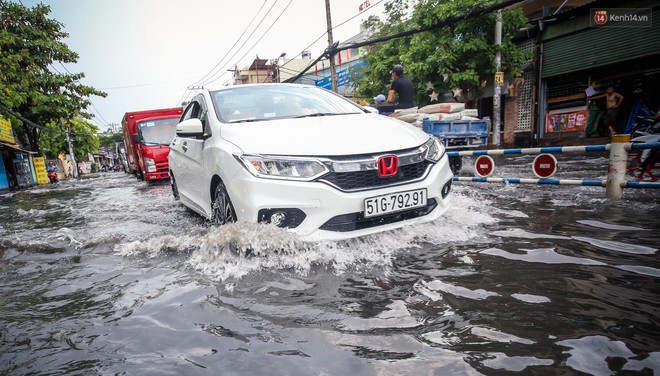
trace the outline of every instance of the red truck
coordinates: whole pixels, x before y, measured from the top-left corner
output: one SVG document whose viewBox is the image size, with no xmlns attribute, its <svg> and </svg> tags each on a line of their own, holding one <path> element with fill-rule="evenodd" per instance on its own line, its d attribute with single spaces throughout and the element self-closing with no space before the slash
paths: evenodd
<svg viewBox="0 0 660 376">
<path fill-rule="evenodd" d="M 169 145 L 175 134 L 175 128 L 183 111 L 181 107 L 174 108 L 127 112 L 122 119 L 122 128 L 129 168 L 127 172 L 135 174 L 139 180 L 153 181 L 163 179 L 169 179 L 169 168 L 168 163 Z"/>
</svg>

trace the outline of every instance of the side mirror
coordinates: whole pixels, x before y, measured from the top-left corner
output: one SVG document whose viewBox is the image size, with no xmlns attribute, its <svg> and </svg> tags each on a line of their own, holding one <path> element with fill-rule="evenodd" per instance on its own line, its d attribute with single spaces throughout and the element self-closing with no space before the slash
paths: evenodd
<svg viewBox="0 0 660 376">
<path fill-rule="evenodd" d="M 132 135 L 132 139 L 135 144 L 137 144 L 141 143 L 141 139 L 139 134 L 137 133 L 136 133 Z"/>
<path fill-rule="evenodd" d="M 203 126 L 200 119 L 196 118 L 190 118 L 192 119 L 185 120 L 179 123 L 176 127 L 176 136 L 203 136 Z"/>
</svg>

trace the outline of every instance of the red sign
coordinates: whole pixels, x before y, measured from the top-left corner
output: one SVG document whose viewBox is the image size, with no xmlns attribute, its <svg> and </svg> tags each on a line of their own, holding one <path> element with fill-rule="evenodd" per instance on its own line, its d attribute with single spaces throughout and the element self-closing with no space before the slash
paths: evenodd
<svg viewBox="0 0 660 376">
<path fill-rule="evenodd" d="M 486 155 L 482 155 L 477 158 L 475 162 L 474 169 L 475 167 L 475 173 L 480 177 L 485 177 L 489 176 L 493 173 L 494 167 L 494 161 L 490 156 Z"/>
<path fill-rule="evenodd" d="M 599 10 L 594 13 L 594 22 L 598 25 L 603 25 L 607 23 L 607 11 L 605 10 Z"/>
<path fill-rule="evenodd" d="M 563 132 L 584 131 L 587 123 L 588 115 L 588 110 L 582 110 L 563 114 L 547 114 L 546 119 L 546 133 L 559 132 Z"/>
<path fill-rule="evenodd" d="M 382 177 L 386 177 L 391 176 L 397 174 L 399 165 L 398 162 L 398 157 L 395 155 L 384 156 L 379 158 L 377 163 L 378 169 L 378 175 Z"/>
<path fill-rule="evenodd" d="M 554 175 L 557 169 L 557 161 L 553 154 L 539 154 L 534 160 L 532 165 L 534 174 L 538 177 L 543 179 L 548 178 Z"/>
</svg>

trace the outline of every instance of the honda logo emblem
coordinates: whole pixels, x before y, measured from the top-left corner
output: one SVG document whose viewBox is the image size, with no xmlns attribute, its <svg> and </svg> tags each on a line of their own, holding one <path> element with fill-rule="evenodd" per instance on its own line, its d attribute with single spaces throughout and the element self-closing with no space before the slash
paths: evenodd
<svg viewBox="0 0 660 376">
<path fill-rule="evenodd" d="M 388 156 L 383 156 L 378 159 L 377 168 L 378 166 L 378 175 L 382 177 L 386 177 L 396 175 L 398 172 L 399 163 L 397 155 L 386 155 Z"/>
</svg>

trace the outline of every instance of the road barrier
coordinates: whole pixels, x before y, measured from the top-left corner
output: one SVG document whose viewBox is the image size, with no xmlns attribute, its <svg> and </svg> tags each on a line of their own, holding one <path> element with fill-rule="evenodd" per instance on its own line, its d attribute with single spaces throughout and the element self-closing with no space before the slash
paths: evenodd
<svg viewBox="0 0 660 376">
<path fill-rule="evenodd" d="M 629 152 L 633 150 L 660 149 L 660 142 L 644 143 L 630 143 L 630 135 L 614 135 L 611 144 L 601 145 L 530 148 L 481 150 L 451 151 L 446 154 L 451 157 L 467 156 L 471 155 L 479 156 L 475 162 L 475 172 L 478 177 L 454 177 L 453 181 L 461 181 L 495 183 L 523 184 L 601 186 L 606 188 L 606 197 L 611 198 L 622 198 L 624 188 L 650 188 L 655 189 L 660 188 L 660 183 L 639 181 L 626 181 L 625 176 L 627 169 Z M 548 179 L 555 174 L 557 165 L 556 159 L 552 153 L 583 153 L 597 151 L 610 151 L 607 180 L 588 180 Z M 489 177 L 494 169 L 494 162 L 490 155 L 515 155 L 517 154 L 538 154 L 532 165 L 533 171 L 539 179 L 513 178 L 495 178 Z M 654 175 L 649 175 L 655 179 Z"/>
</svg>

